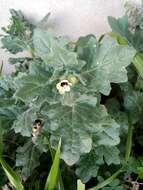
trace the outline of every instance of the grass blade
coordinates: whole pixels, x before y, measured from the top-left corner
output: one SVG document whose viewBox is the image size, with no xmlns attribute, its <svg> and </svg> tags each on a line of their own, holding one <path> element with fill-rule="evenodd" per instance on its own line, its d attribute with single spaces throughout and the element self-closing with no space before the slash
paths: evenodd
<svg viewBox="0 0 143 190">
<path fill-rule="evenodd" d="M 64 186 L 61 173 L 60 168 L 59 169 L 59 175 L 58 186 L 59 190 L 64 190 Z M 45 133 L 46 139 L 47 137 L 48 145 L 51 155 L 52 159 L 53 162 L 54 158 L 55 152 L 52 150 L 49 138 L 49 135 Z"/>
<path fill-rule="evenodd" d="M 52 166 L 46 182 L 44 190 L 53 190 L 55 189 L 58 182 L 59 171 L 60 159 L 60 154 L 61 140 L 59 142 L 58 148 L 56 152 Z"/>
<path fill-rule="evenodd" d="M 35 190 L 40 190 L 40 181 L 38 179 L 35 183 Z"/>
<path fill-rule="evenodd" d="M 1 164 L 4 171 L 13 187 L 17 190 L 24 190 L 24 186 L 22 184 L 21 179 L 17 174 L 6 162 L 3 158 L 2 156 L 3 144 L 2 139 L 2 135 L 0 135 L 0 164 Z"/>
<path fill-rule="evenodd" d="M 77 180 L 77 190 L 85 190 L 85 184 L 82 183 L 81 180 Z"/>
<path fill-rule="evenodd" d="M 21 180 L 19 176 L 17 175 L 15 171 L 13 171 L 13 170 L 6 162 L 3 158 L 0 158 L 0 162 L 4 171 L 13 187 L 17 190 L 24 190 L 24 188 L 21 182 Z"/>
</svg>

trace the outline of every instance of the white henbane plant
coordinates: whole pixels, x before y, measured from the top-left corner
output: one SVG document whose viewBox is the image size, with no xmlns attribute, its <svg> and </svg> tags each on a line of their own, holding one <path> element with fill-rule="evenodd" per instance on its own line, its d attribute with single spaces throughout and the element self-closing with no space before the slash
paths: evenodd
<svg viewBox="0 0 143 190">
<path fill-rule="evenodd" d="M 105 106 L 100 103 L 100 98 L 101 94 L 105 95 L 109 95 L 111 88 L 111 83 L 119 83 L 127 81 L 127 73 L 126 68 L 131 62 L 135 54 L 135 50 L 127 45 L 121 46 L 113 39 L 108 36 L 104 37 L 99 43 L 93 35 L 91 35 L 81 38 L 71 47 L 69 42 L 62 38 L 57 38 L 47 31 L 39 27 L 34 30 L 33 40 L 35 61 L 30 65 L 29 72 L 23 74 L 19 73 L 15 80 L 16 90 L 15 97 L 22 100 L 27 106 L 27 110 L 22 115 L 24 119 L 19 116 L 13 127 L 17 133 L 17 124 L 18 126 L 18 132 L 26 136 L 32 136 L 30 130 L 26 127 L 28 123 L 31 125 L 36 114 L 45 119 L 47 123 L 45 128 L 51 137 L 50 139 L 53 146 L 57 145 L 59 138 L 62 140 L 61 151 L 61 157 L 68 165 L 72 165 L 76 163 L 82 154 L 89 153 L 93 148 L 100 147 L 108 148 L 116 145 L 120 142 L 119 135 L 119 124 L 114 121 L 108 113 Z M 21 124 L 19 126 L 19 118 Z"/>
<path fill-rule="evenodd" d="M 89 188 L 89 190 L 102 189 L 110 183 L 106 188 L 113 189 L 117 188 L 124 189 L 121 184 L 126 183 L 120 175 L 119 179 L 122 181 L 114 180 L 121 172 L 133 176 L 133 181 L 138 176 L 142 180 L 142 157 L 138 151 L 138 147 L 142 146 L 142 137 L 141 133 L 142 129 L 143 97 L 143 70 L 142 66 L 143 54 L 143 39 L 142 20 L 140 17 L 133 31 L 129 31 L 131 27 L 127 15 L 117 19 L 108 16 L 108 21 L 113 31 L 108 35 L 101 36 L 98 41 L 94 35 L 83 36 L 76 41 L 72 42 L 63 37 L 56 37 L 47 28 L 47 21 L 49 14 L 36 26 L 30 23 L 24 17 L 20 11 L 10 10 L 12 16 L 11 23 L 7 28 L 3 28 L 4 33 L 1 40 L 4 48 L 11 53 L 15 54 L 24 50 L 29 52 L 28 57 L 10 57 L 9 62 L 15 65 L 15 72 L 7 76 L 3 74 L 2 65 L 0 71 L 0 122 L 1 134 L 4 140 L 4 156 L 15 158 L 15 165 L 7 159 L 10 165 L 17 167 L 16 172 L 20 173 L 26 187 L 35 188 L 43 187 L 44 181 L 40 178 L 46 176 L 54 156 L 56 147 L 60 144 L 60 155 L 58 155 L 58 162 L 53 161 L 53 179 L 48 177 L 48 182 L 52 181 L 52 188 L 57 184 L 57 188 L 64 190 L 64 186 L 71 190 L 76 189 L 76 181 L 78 177 L 85 185 L 78 183 L 78 188 Z M 59 171 L 56 163 L 61 165 Z M 59 157 L 63 160 L 59 164 Z M 58 175 L 54 175 L 55 168 Z M 0 181 L 0 186 L 5 184 Z"/>
<path fill-rule="evenodd" d="M 19 133 L 23 136 L 24 145 L 17 148 L 16 153 L 16 167 L 22 167 L 21 174 L 29 178 L 35 168 L 41 164 L 41 153 L 51 151 L 51 146 L 56 149 L 60 138 L 61 140 L 61 158 L 69 165 L 75 165 L 75 172 L 83 182 L 87 182 L 93 177 L 98 176 L 98 169 L 105 164 L 109 165 L 114 164 L 119 165 L 120 161 L 118 145 L 120 141 L 119 137 L 125 125 L 127 129 L 128 121 L 126 115 L 121 112 L 119 106 L 116 107 L 117 115 L 112 113 L 112 100 L 106 106 L 106 98 L 110 98 L 115 91 L 114 86 L 121 87 L 120 83 L 128 82 L 127 72 L 127 68 L 131 63 L 136 53 L 135 49 L 127 44 L 121 45 L 114 39 L 107 35 L 102 38 L 98 41 L 94 35 L 90 35 L 80 38 L 75 42 L 70 42 L 66 39 L 62 37 L 55 37 L 45 26 L 46 16 L 43 20 L 37 27 L 30 24 L 25 20 L 20 11 L 11 10 L 13 22 L 7 29 L 4 29 L 7 34 L 2 38 L 2 42 L 5 48 L 12 53 L 17 53 L 24 50 L 30 50 L 31 57 L 19 58 L 10 58 L 11 64 L 21 63 L 14 74 L 8 77 L 1 77 L 0 84 L 0 95 L 3 99 L 0 102 L 0 113 L 1 121 L 0 125 L 5 131 L 9 131 L 9 125 L 15 132 L 17 137 Z M 117 82 L 120 85 L 112 85 Z M 116 27 L 119 29 L 125 27 Z"/>
</svg>

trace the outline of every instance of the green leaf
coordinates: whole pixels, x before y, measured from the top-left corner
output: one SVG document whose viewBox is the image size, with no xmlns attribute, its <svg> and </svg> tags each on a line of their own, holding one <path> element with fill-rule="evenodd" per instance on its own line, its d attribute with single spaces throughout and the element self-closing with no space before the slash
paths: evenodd
<svg viewBox="0 0 143 190">
<path fill-rule="evenodd" d="M 85 183 L 89 181 L 92 177 L 96 177 L 98 173 L 99 167 L 98 160 L 100 160 L 100 159 L 96 153 L 96 151 L 95 150 L 91 150 L 90 153 L 83 155 L 81 157 L 78 163 L 77 164 L 76 172 L 77 176 L 79 176 L 82 181 L 83 182 Z"/>
<path fill-rule="evenodd" d="M 66 39 L 56 38 L 48 31 L 42 30 L 43 29 L 36 28 L 34 31 L 34 33 L 33 40 L 36 53 L 37 56 L 42 58 L 47 64 L 51 64 L 48 66 L 54 67 L 54 69 L 62 70 L 66 68 L 64 67 L 70 68 L 74 68 L 72 69 L 76 70 L 85 64 L 83 63 L 85 62 L 80 62 L 81 64 L 82 65 L 78 64 L 77 54 L 74 52 L 69 51 L 66 47 Z"/>
<path fill-rule="evenodd" d="M 134 56 L 133 63 L 139 75 L 143 78 L 143 68 L 142 64 L 143 60 L 143 54 L 139 52 Z M 118 42 L 120 44 L 127 44 L 126 40 L 125 42 L 124 39 L 122 37 L 117 35 L 118 34 L 111 33 L 110 35 L 115 38 Z"/>
<path fill-rule="evenodd" d="M 29 177 L 32 173 L 35 168 L 41 163 L 39 163 L 39 159 L 40 157 L 42 152 L 39 150 L 37 148 L 31 141 L 27 141 L 29 142 L 25 143 L 23 147 L 19 147 L 17 148 L 16 161 L 16 166 L 21 167 L 22 167 L 22 174 L 27 177 Z"/>
<path fill-rule="evenodd" d="M 6 36 L 4 37 L 3 37 L 1 41 L 2 41 L 3 47 L 4 48 L 5 48 L 10 52 L 14 54 L 19 53 L 17 52 L 22 52 L 25 48 L 25 44 L 22 42 L 24 41 L 22 41 L 18 38 L 17 37 L 13 38 L 10 36 Z"/>
<path fill-rule="evenodd" d="M 16 11 L 13 9 L 10 10 L 11 16 L 10 21 L 11 19 L 11 24 L 7 27 L 6 28 L 2 28 L 6 34 L 5 36 L 4 34 L 1 40 L 3 45 L 3 48 L 7 49 L 10 52 L 14 54 L 15 54 L 24 50 L 28 50 L 32 47 L 31 36 L 34 26 L 27 21 L 24 17 L 21 11 Z"/>
<path fill-rule="evenodd" d="M 45 31 L 48 27 L 48 23 L 50 15 L 50 13 L 46 14 L 46 16 L 43 16 L 45 17 L 41 20 L 40 21 L 37 25 L 37 27 L 41 29 L 45 29 Z"/>
<path fill-rule="evenodd" d="M 6 105 L 7 103 L 11 104 L 11 103 L 9 100 L 6 104 L 6 101 L 3 100 L 5 104 L 6 107 L 2 107 L 2 105 L 0 109 L 0 114 L 1 120 L 5 119 L 6 121 L 6 119 L 11 121 L 11 122 L 15 120 L 17 115 L 18 115 L 18 111 L 19 111 L 21 110 L 16 108 L 18 107 L 12 105 L 8 107 Z"/>
<path fill-rule="evenodd" d="M 138 174 L 138 168 L 141 167 L 143 162 L 142 161 L 143 159 L 139 157 L 138 159 L 135 158 L 130 156 L 129 160 L 128 161 L 124 166 L 124 169 L 128 175 L 134 174 Z"/>
<path fill-rule="evenodd" d="M 20 98 L 21 100 L 25 101 L 25 100 L 29 101 L 37 96 L 40 92 L 42 88 L 44 88 L 45 83 L 43 82 L 45 82 L 45 78 L 42 78 L 38 76 L 37 77 L 30 75 L 24 75 L 26 76 L 21 76 L 21 78 L 17 78 L 22 82 L 21 85 L 16 92 L 15 96 Z"/>
<path fill-rule="evenodd" d="M 18 103 L 19 105 L 17 106 L 13 97 L 12 98 L 13 92 L 13 77 L 5 75 L 4 74 L 1 78 L 0 76 L 0 126 L 2 130 L 2 134 L 3 132 L 5 133 L 9 131 L 10 131 L 12 125 L 18 114 L 20 114 L 23 110 L 23 105 L 21 105 Z"/>
<path fill-rule="evenodd" d="M 61 104 L 49 105 L 45 106 L 42 111 L 46 114 L 51 122 L 50 128 L 49 129 L 52 135 L 51 138 L 52 144 L 54 145 L 58 136 L 62 138 L 62 143 L 63 141 L 62 148 L 61 156 L 67 164 L 72 165 L 78 161 L 81 154 L 90 152 L 92 145 L 92 137 L 95 136 L 96 142 L 99 145 L 107 145 L 111 146 L 115 145 L 119 143 L 119 125 L 115 121 L 111 119 L 103 105 L 96 106 L 97 101 L 96 97 L 88 95 L 82 95 L 75 99 L 69 99 L 69 104 L 61 107 Z"/>
<path fill-rule="evenodd" d="M 11 9 L 10 8 L 10 12 L 13 19 L 22 20 L 20 21 L 24 20 L 24 17 L 21 11 L 19 10 L 15 11 L 17 10 Z"/>
<path fill-rule="evenodd" d="M 130 41 L 131 35 L 131 33 L 128 28 L 129 26 L 128 19 L 128 15 L 127 17 L 126 15 L 118 19 L 116 19 L 113 17 L 109 16 L 108 18 L 108 22 L 113 31 L 114 32 L 125 38 L 127 41 Z"/>
<path fill-rule="evenodd" d="M 116 19 L 112 17 L 108 17 L 108 22 L 112 29 L 112 31 L 118 34 L 122 37 L 127 40 L 129 44 L 133 46 L 137 51 L 142 52 L 143 50 L 143 31 L 141 27 L 136 27 L 136 28 L 133 34 L 129 29 L 129 25 L 128 18 L 126 15 L 118 19 Z"/>
<path fill-rule="evenodd" d="M 30 137 L 32 133 L 33 122 L 34 122 L 36 118 L 37 120 L 37 117 L 35 113 L 32 109 L 29 109 L 27 110 L 21 114 L 19 116 L 18 114 L 17 121 L 16 119 L 12 127 L 14 129 L 15 133 L 19 133 L 23 136 Z"/>
<path fill-rule="evenodd" d="M 139 176 L 138 175 L 139 179 L 143 179 L 143 167 L 138 167 L 137 170 L 138 170 L 138 174 Z"/>
<path fill-rule="evenodd" d="M 106 106 L 108 111 L 109 114 L 110 112 L 110 114 L 121 127 L 120 128 L 120 135 L 124 136 L 127 135 L 128 129 L 128 124 L 129 126 L 128 119 L 127 113 L 126 113 L 122 111 L 121 110 L 121 106 L 118 100 L 114 98 L 110 98 L 112 99 L 108 99 L 106 102 Z"/>
<path fill-rule="evenodd" d="M 77 55 L 78 53 L 79 58 L 86 61 L 87 63 L 87 65 L 85 66 L 90 67 L 88 66 L 92 63 L 95 53 L 97 52 L 95 51 L 99 49 L 97 48 L 99 44 L 98 43 L 96 37 L 93 35 L 88 35 L 84 37 L 80 37 L 79 39 L 76 43 Z"/>
<path fill-rule="evenodd" d="M 25 102 L 30 102 L 31 104 L 34 100 L 39 99 L 42 101 L 49 98 L 48 97 L 48 96 L 52 97 L 54 95 L 52 94 L 51 93 L 51 89 L 50 91 L 51 86 L 49 82 L 50 78 L 52 75 L 52 70 L 48 69 L 46 71 L 46 68 L 40 63 L 34 62 L 30 67 L 30 74 L 20 73 L 15 79 L 16 90 L 15 97 L 20 99 Z"/>
<path fill-rule="evenodd" d="M 46 60 L 46 59 L 49 55 L 47 54 L 50 54 L 51 52 L 51 54 L 55 52 L 52 51 L 55 45 L 56 46 L 57 44 L 56 40 L 54 40 L 54 38 L 52 34 L 43 30 L 39 28 L 36 28 L 34 31 L 33 41 L 34 43 L 34 47 L 37 55 L 43 59 Z"/>
<path fill-rule="evenodd" d="M 29 63 L 27 62 L 32 61 L 32 58 L 28 57 L 18 57 L 14 58 L 10 57 L 9 59 L 9 63 L 12 65 L 19 64 L 17 63 L 24 64 L 25 62 Z"/>
<path fill-rule="evenodd" d="M 10 107 L 1 107 L 0 110 L 0 128 L 3 130 L 0 132 L 5 133 L 6 133 L 10 131 L 12 127 L 13 123 L 17 116 L 21 111 L 19 108 L 18 110 L 16 106 L 10 106 L 12 107 L 8 106 Z"/>
<path fill-rule="evenodd" d="M 95 43 L 95 47 L 97 47 L 98 49 L 95 48 L 95 54 L 93 58 L 91 66 L 80 74 L 86 80 L 86 84 L 91 91 L 98 91 L 105 95 L 109 95 L 111 88 L 110 83 L 119 83 L 126 82 L 127 80 L 127 73 L 126 68 L 131 62 L 136 52 L 133 48 L 128 46 L 129 45 L 119 45 L 115 40 L 108 37 L 109 38 L 104 38 L 99 46 Z"/>
<path fill-rule="evenodd" d="M 15 103 L 13 99 L 9 97 L 0 97 L 0 126 L 3 132 L 8 132 L 11 128 L 15 119 L 16 119 L 18 114 L 19 114 L 23 111 L 23 107 L 19 105 L 20 106 L 15 105 Z"/>
<path fill-rule="evenodd" d="M 77 190 L 85 190 L 85 185 L 79 180 L 77 180 Z"/>
<path fill-rule="evenodd" d="M 98 147 L 96 151 L 96 153 L 99 157 L 100 155 L 100 160 L 101 158 L 109 165 L 114 164 L 118 165 L 120 164 L 120 160 L 119 153 L 120 153 L 119 149 L 115 146 L 101 146 L 103 147 Z"/>
<path fill-rule="evenodd" d="M 60 157 L 60 156 L 61 140 L 62 139 L 60 139 L 56 153 L 54 159 L 52 166 L 50 170 L 50 172 L 46 181 L 45 187 L 44 190 L 54 190 L 56 187 L 58 180 L 59 173 Z"/>
<path fill-rule="evenodd" d="M 46 136 L 42 133 L 40 133 L 40 135 L 36 137 L 36 138 L 33 142 L 35 146 L 36 144 L 36 148 L 40 150 L 42 152 L 47 152 L 48 150 L 48 146 L 49 146 L 48 142 L 47 137 L 44 137 Z"/>
<path fill-rule="evenodd" d="M 68 52 L 65 48 L 65 46 L 67 42 L 62 38 L 57 38 L 49 31 L 45 29 L 37 27 L 34 31 L 33 39 L 35 51 L 36 51 L 36 54 L 44 60 L 49 60 L 50 58 L 54 58 L 55 55 L 60 55 L 60 54 Z M 63 43 L 59 40 L 63 40 L 64 43 Z"/>
<path fill-rule="evenodd" d="M 121 185 L 119 180 L 117 179 L 113 180 L 107 187 L 102 188 L 102 190 L 116 190 L 114 189 L 119 190 L 124 190 L 123 186 Z"/>
<path fill-rule="evenodd" d="M 106 162 L 108 165 L 113 164 L 120 164 L 119 151 L 117 147 L 115 146 L 98 146 L 100 147 L 96 147 L 91 150 L 90 153 L 81 156 L 81 157 L 78 163 L 77 164 L 76 173 L 84 183 L 88 182 L 92 177 L 96 177 L 98 174 L 99 167 Z"/>
<path fill-rule="evenodd" d="M 13 78 L 11 75 L 2 75 L 0 78 L 0 87 L 4 89 L 5 91 L 9 91 L 9 92 L 14 89 L 14 85 Z"/>
<path fill-rule="evenodd" d="M 143 106 L 142 108 L 143 100 L 143 93 L 137 90 L 134 90 L 132 86 L 131 85 L 127 83 L 128 84 L 121 85 L 121 89 L 123 90 L 124 102 L 124 106 L 126 109 L 133 123 L 136 123 L 142 116 Z"/>
</svg>

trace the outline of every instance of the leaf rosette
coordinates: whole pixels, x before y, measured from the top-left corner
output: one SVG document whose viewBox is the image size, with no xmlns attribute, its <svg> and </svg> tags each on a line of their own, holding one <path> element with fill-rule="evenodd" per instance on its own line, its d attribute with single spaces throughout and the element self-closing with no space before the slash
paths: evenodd
<svg viewBox="0 0 143 190">
<path fill-rule="evenodd" d="M 51 33 L 37 27 L 34 32 L 33 40 L 35 51 L 36 61 L 31 64 L 29 69 L 29 73 L 25 74 L 18 73 L 20 74 L 15 78 L 16 90 L 15 97 L 22 100 L 26 103 L 36 107 L 36 113 L 40 114 L 43 118 L 47 118 L 50 124 L 47 130 L 51 135 L 51 144 L 56 147 L 57 141 L 61 136 L 62 141 L 61 156 L 67 164 L 72 165 L 76 163 L 82 154 L 90 152 L 93 146 L 98 146 L 102 145 L 107 146 L 114 146 L 118 144 L 120 140 L 119 137 L 119 124 L 116 123 L 108 113 L 104 105 L 100 105 L 100 93 L 107 95 L 111 92 L 111 83 L 119 83 L 127 81 L 127 73 L 126 68 L 130 63 L 135 53 L 134 49 L 128 46 L 123 47 L 114 40 L 108 37 L 99 42 L 98 43 L 94 36 L 88 36 L 84 38 L 80 38 L 76 44 L 75 50 L 71 50 L 66 40 L 62 42 L 62 39 L 54 37 Z M 61 81 L 68 81 L 71 75 L 76 78 L 76 83 L 69 82 L 71 85 L 65 93 L 61 94 L 55 86 Z"/>
</svg>

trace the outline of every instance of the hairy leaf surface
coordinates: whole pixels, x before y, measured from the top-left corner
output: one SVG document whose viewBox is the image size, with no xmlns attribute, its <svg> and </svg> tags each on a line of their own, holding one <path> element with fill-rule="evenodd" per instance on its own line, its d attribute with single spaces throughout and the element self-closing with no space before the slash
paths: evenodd
<svg viewBox="0 0 143 190">
<path fill-rule="evenodd" d="M 62 150 L 61 155 L 64 160 L 70 165 L 72 165 L 78 161 L 81 154 L 90 152 L 92 145 L 92 137 L 94 136 L 98 145 L 115 145 L 119 143 L 119 125 L 115 121 L 111 119 L 103 105 L 98 106 L 96 105 L 97 101 L 95 97 L 84 95 L 82 95 L 78 98 L 72 102 L 71 106 L 61 106 L 61 104 L 57 104 L 50 106 L 47 112 L 49 118 L 51 122 L 51 126 L 50 128 L 52 135 L 51 140 L 53 144 L 57 137 L 62 137 Z"/>
<path fill-rule="evenodd" d="M 41 151 L 37 149 L 35 145 L 30 141 L 29 141 L 22 147 L 18 147 L 16 157 L 16 166 L 18 166 L 22 167 L 22 174 L 27 177 L 29 177 L 32 173 L 35 168 L 40 164 L 39 162 L 39 158 L 41 154 Z"/>
<path fill-rule="evenodd" d="M 127 73 L 126 68 L 131 62 L 136 52 L 133 48 L 126 45 L 123 46 L 118 44 L 114 39 L 109 38 L 105 38 L 100 42 L 102 43 L 98 45 L 96 41 L 92 36 L 90 39 L 91 40 L 95 43 L 91 43 L 88 39 L 87 44 L 82 45 L 81 48 L 83 45 L 84 51 L 82 52 L 88 52 L 86 59 L 90 61 L 88 65 L 89 66 L 84 68 L 87 69 L 81 73 L 81 76 L 85 79 L 86 83 L 86 84 L 91 91 L 98 91 L 102 93 L 102 94 L 109 95 L 110 91 L 111 91 L 111 87 L 110 83 L 117 83 L 126 82 L 127 80 Z M 90 50 L 92 47 L 92 51 Z M 93 51 L 94 49 L 94 53 L 93 55 Z"/>
</svg>

